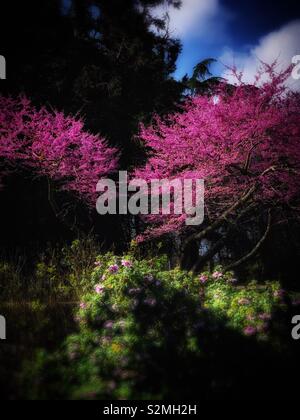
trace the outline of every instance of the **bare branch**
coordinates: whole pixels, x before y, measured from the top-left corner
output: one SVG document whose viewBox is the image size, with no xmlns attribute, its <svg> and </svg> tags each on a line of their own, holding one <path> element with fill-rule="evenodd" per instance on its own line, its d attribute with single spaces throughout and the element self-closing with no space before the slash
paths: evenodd
<svg viewBox="0 0 300 420">
<path fill-rule="evenodd" d="M 261 247 L 267 238 L 271 228 L 271 212 L 269 209 L 268 218 L 268 222 L 266 230 L 263 236 L 253 249 L 246 255 L 239 260 L 225 268 L 225 272 L 233 269 L 239 266 L 250 259 L 253 255 L 254 256 Z"/>
<path fill-rule="evenodd" d="M 256 185 L 250 188 L 243 196 L 228 209 L 213 223 L 205 229 L 203 231 L 195 233 L 187 238 L 184 242 L 183 244 L 183 248 L 184 248 L 191 242 L 195 240 L 201 240 L 211 232 L 220 227 L 222 223 L 226 220 L 229 215 L 237 209 L 243 204 L 252 196 L 256 189 Z"/>
<path fill-rule="evenodd" d="M 209 249 L 205 255 L 199 257 L 198 259 L 191 270 L 193 273 L 197 273 L 201 267 L 217 254 L 218 252 L 222 250 L 228 241 L 230 237 L 230 234 L 237 229 L 237 222 L 243 218 L 248 212 L 253 210 L 256 207 L 252 204 L 251 204 L 241 212 L 235 221 L 235 223 L 231 222 L 229 222 L 229 232 L 227 232 L 226 237 L 224 237 L 220 239 Z"/>
<path fill-rule="evenodd" d="M 247 159 L 244 166 L 244 170 L 246 174 L 249 172 L 249 169 L 251 165 L 252 158 L 252 154 L 253 150 L 257 147 L 258 143 L 257 143 L 253 145 L 249 151 L 247 157 Z"/>
</svg>

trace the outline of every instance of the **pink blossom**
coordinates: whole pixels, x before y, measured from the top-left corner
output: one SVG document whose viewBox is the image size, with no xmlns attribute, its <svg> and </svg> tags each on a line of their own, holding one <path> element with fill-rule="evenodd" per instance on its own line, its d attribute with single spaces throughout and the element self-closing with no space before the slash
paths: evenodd
<svg viewBox="0 0 300 420">
<path fill-rule="evenodd" d="M 110 320 L 108 322 L 107 320 L 104 324 L 104 328 L 107 329 L 112 329 L 114 326 L 114 322 Z"/>
<path fill-rule="evenodd" d="M 84 310 L 85 308 L 86 310 L 87 306 L 86 304 L 82 302 L 81 304 L 80 302 L 80 309 Z"/>
<path fill-rule="evenodd" d="M 203 284 L 204 284 L 209 280 L 208 276 L 204 275 L 201 275 L 199 278 L 200 282 Z"/>
<path fill-rule="evenodd" d="M 109 271 L 112 273 L 117 273 L 119 270 L 119 266 L 117 264 L 113 264 L 115 265 L 111 265 L 109 268 Z"/>
<path fill-rule="evenodd" d="M 260 313 L 258 317 L 260 320 L 267 321 L 271 320 L 272 317 L 271 314 L 267 313 L 262 313 L 261 315 Z"/>
<path fill-rule="evenodd" d="M 121 265 L 122 263 L 122 266 L 127 268 L 131 268 L 133 267 L 133 263 L 131 261 L 127 260 L 122 260 Z"/>
<path fill-rule="evenodd" d="M 105 289 L 103 285 L 99 284 L 95 286 L 95 290 L 97 294 L 102 294 Z"/>
<path fill-rule="evenodd" d="M 213 273 L 212 276 L 214 279 L 219 279 L 223 277 L 223 273 L 218 271 L 217 271 Z"/>
<path fill-rule="evenodd" d="M 1 129 L 0 150 L 0 158 L 6 160 L 10 166 L 21 166 L 34 171 L 35 175 L 44 176 L 58 182 L 61 188 L 72 192 L 90 206 L 94 206 L 97 198 L 95 185 L 102 177 L 106 177 L 116 170 L 118 161 L 116 149 L 109 148 L 105 139 L 97 135 L 93 135 L 84 130 L 84 122 L 79 119 L 69 116 L 57 111 L 49 112 L 46 108 L 36 109 L 26 97 L 20 97 L 16 99 L 0 96 L 0 125 Z"/>
<path fill-rule="evenodd" d="M 279 298 L 280 298 L 284 297 L 285 293 L 286 292 L 282 289 L 278 290 L 274 292 L 274 297 Z"/>
<path fill-rule="evenodd" d="M 102 265 L 103 264 L 99 261 L 97 261 L 93 264 L 97 267 L 101 267 Z"/>
<path fill-rule="evenodd" d="M 219 219 L 220 216 L 226 214 L 246 192 L 254 190 L 248 200 L 237 211 L 231 210 L 230 219 L 235 221 L 243 206 L 248 206 L 250 202 L 261 207 L 274 205 L 284 205 L 299 200 L 300 182 L 300 150 L 299 146 L 300 130 L 300 109 L 299 94 L 294 94 L 285 86 L 291 72 L 290 68 L 279 72 L 275 63 L 271 66 L 265 66 L 252 87 L 235 72 L 236 86 L 234 90 L 229 90 L 226 84 L 219 87 L 216 93 L 219 99 L 217 104 L 210 96 L 200 95 L 189 99 L 184 105 L 182 111 L 166 117 L 157 117 L 149 127 L 141 126 L 139 138 L 152 153 L 143 167 L 136 169 L 134 176 L 145 180 L 150 184 L 153 179 L 185 180 L 205 179 L 209 187 L 205 190 L 205 207 L 212 225 L 216 219 L 220 220 L 217 228 L 227 225 L 226 217 Z M 143 218 L 147 227 L 144 233 L 137 238 L 138 242 L 173 234 L 187 236 L 186 216 L 173 213 L 167 216 L 161 213 Z M 248 171 L 244 171 L 246 159 L 249 158 Z M 258 79 L 266 81 L 262 84 L 258 85 Z M 252 220 L 256 223 L 255 213 Z M 158 191 L 158 195 L 162 196 L 162 191 Z"/>
<path fill-rule="evenodd" d="M 257 329 L 256 328 L 251 326 L 247 326 L 244 330 L 244 334 L 247 336 L 252 336 L 256 334 L 257 333 Z"/>
</svg>

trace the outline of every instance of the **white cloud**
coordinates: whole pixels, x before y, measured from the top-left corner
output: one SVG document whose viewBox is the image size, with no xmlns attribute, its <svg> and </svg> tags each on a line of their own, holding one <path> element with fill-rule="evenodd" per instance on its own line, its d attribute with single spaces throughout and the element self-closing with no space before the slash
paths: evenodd
<svg viewBox="0 0 300 420">
<path fill-rule="evenodd" d="M 161 17 L 168 12 L 170 19 L 170 26 L 169 28 L 172 34 L 181 38 L 182 39 L 187 38 L 199 38 L 200 36 L 205 34 L 212 21 L 221 11 L 220 0 L 182 0 L 182 5 L 180 9 L 173 8 L 166 5 L 153 8 L 151 13 L 155 17 Z"/>
<path fill-rule="evenodd" d="M 235 65 L 238 69 L 243 71 L 245 82 L 252 83 L 256 74 L 261 61 L 271 64 L 276 60 L 278 61 L 278 69 L 283 69 L 291 65 L 293 57 L 300 54 L 300 20 L 295 20 L 276 31 L 272 32 L 260 39 L 257 45 L 251 48 L 245 53 L 236 52 L 229 49 L 225 49 L 223 54 L 219 59 L 224 65 L 231 66 Z M 293 79 L 291 77 L 288 83 L 293 89 L 298 90 L 300 89 L 300 82 Z M 233 77 L 225 70 L 223 77 L 227 78 L 230 82 L 234 82 Z"/>
</svg>

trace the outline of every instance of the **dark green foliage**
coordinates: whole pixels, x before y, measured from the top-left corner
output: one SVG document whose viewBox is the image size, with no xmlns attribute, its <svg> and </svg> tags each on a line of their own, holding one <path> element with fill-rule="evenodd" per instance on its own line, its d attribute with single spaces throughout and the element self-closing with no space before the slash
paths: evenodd
<svg viewBox="0 0 300 420">
<path fill-rule="evenodd" d="M 97 258 L 97 265 L 91 277 L 91 291 L 83 297 L 76 314 L 79 332 L 69 336 L 59 351 L 52 353 L 40 351 L 33 363 L 27 364 L 23 374 L 23 379 L 29 392 L 28 397 L 34 399 L 46 398 L 81 399 L 134 399 L 193 398 L 201 399 L 225 397 L 258 396 L 273 380 L 272 372 L 273 364 L 278 362 L 282 351 L 291 351 L 284 340 L 285 336 L 284 326 L 276 316 L 276 311 L 287 311 L 281 299 L 277 284 L 268 284 L 262 288 L 253 283 L 245 287 L 235 286 L 231 275 L 220 275 L 218 279 L 208 274 L 204 285 L 198 278 L 178 269 L 168 271 L 165 258 L 140 261 L 136 261 L 127 256 L 122 259 L 110 254 Z M 259 317 L 262 313 L 270 315 L 268 327 L 249 338 L 246 328 L 247 315 L 254 314 L 257 318 L 257 329 L 261 322 Z M 276 385 L 282 387 L 277 378 L 272 387 L 263 392 L 273 392 Z M 247 297 L 250 303 L 237 303 Z"/>
<path fill-rule="evenodd" d="M 121 151 L 121 169 L 128 169 L 145 159 L 144 147 L 135 139 L 140 122 L 149 122 L 154 112 L 162 114 L 173 110 L 182 99 L 183 85 L 171 76 L 176 68 L 176 61 L 181 49 L 180 42 L 170 37 L 163 29 L 165 21 L 154 22 L 147 7 L 161 4 L 162 0 L 143 1 L 131 0 L 73 0 L 70 8 L 62 8 L 61 0 L 30 1 L 15 3 L 4 2 L 1 8 L 0 24 L 1 54 L 6 57 L 8 78 L 0 86 L 1 93 L 15 95 L 24 93 L 38 106 L 43 105 L 61 110 L 68 114 L 79 114 L 85 118 L 87 130 L 105 135 L 111 145 L 117 145 Z M 61 220 L 57 221 L 47 200 L 47 186 L 42 182 L 30 193 L 24 186 L 24 180 L 16 180 L 15 184 L 10 184 L 9 191 L 3 201 L 10 204 L 4 210 L 5 225 L 11 233 L 20 219 L 13 207 L 17 194 L 22 211 L 22 225 L 25 219 L 32 232 L 38 232 L 54 241 L 62 236 L 73 239 L 74 235 L 66 232 L 70 226 L 88 233 L 92 226 L 101 236 L 100 241 L 105 242 L 107 251 L 114 244 L 123 253 L 128 236 L 129 222 L 116 216 L 112 222 L 109 218 L 100 218 L 94 213 L 90 218 L 85 207 L 75 202 L 70 196 L 54 194 L 59 210 L 67 224 L 67 230 Z M 24 232 L 22 238 L 5 235 L 3 230 L 2 239 L 6 248 L 24 245 L 31 246 L 35 236 Z M 162 29 L 159 34 L 151 29 L 158 23 Z M 28 201 L 27 194 L 40 198 Z M 168 1 L 176 6 L 181 2 Z M 32 183 L 27 175 L 26 183 Z M 7 27 L 6 22 L 13 22 Z M 39 204 L 37 213 L 36 200 Z"/>
<path fill-rule="evenodd" d="M 82 237 L 72 242 L 71 245 L 57 246 L 53 248 L 49 246 L 43 253 L 36 255 L 32 261 L 28 262 L 25 255 L 17 255 L 14 257 L 6 258 L 2 257 L 0 261 L 0 300 L 3 302 L 11 302 L 22 304 L 30 304 L 33 302 L 41 302 L 46 305 L 59 302 L 73 302 L 79 299 L 82 294 L 88 291 L 90 287 L 90 278 L 94 268 L 94 261 L 99 252 L 99 246 L 93 237 Z"/>
<path fill-rule="evenodd" d="M 148 5 L 157 5 L 163 1 L 109 0 L 100 1 L 74 0 L 70 9 L 66 9 L 66 13 L 61 14 L 61 2 L 57 0 L 38 2 L 33 0 L 18 4 L 16 14 L 10 9 L 1 13 L 3 19 L 15 16 L 15 21 L 12 29 L 5 33 L 3 51 L 9 65 L 9 76 L 4 88 L 10 93 L 19 94 L 22 90 L 38 104 L 46 104 L 74 114 L 79 113 L 84 115 L 89 129 L 106 135 L 111 143 L 119 145 L 123 149 L 125 165 L 137 158 L 137 150 L 132 142 L 132 137 L 137 131 L 139 122 L 150 119 L 153 112 L 163 113 L 172 110 L 176 102 L 180 101 L 182 85 L 171 77 L 175 70 L 177 58 L 181 48 L 179 41 L 172 39 L 163 32 L 159 35 L 151 29 L 154 22 L 148 10 Z"/>
</svg>

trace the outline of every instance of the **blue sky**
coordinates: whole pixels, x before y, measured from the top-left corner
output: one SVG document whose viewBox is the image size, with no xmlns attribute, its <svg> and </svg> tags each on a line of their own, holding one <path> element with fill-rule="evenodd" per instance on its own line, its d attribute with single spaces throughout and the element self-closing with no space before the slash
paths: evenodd
<svg viewBox="0 0 300 420">
<path fill-rule="evenodd" d="M 270 62 L 277 58 L 282 66 L 289 65 L 293 56 L 300 54 L 300 21 L 299 2 L 292 0 L 192 0 L 184 0 L 181 10 L 168 9 L 164 6 L 155 10 L 154 14 L 161 15 L 168 10 L 170 17 L 170 30 L 173 35 L 181 39 L 183 46 L 183 51 L 178 61 L 176 77 L 180 78 L 187 73 L 191 73 L 194 65 L 203 59 L 210 57 L 216 58 L 219 62 L 214 69 L 214 74 L 225 75 L 225 68 L 223 64 L 230 65 L 234 64 L 245 71 L 245 77 L 251 79 L 258 64 L 258 59 Z"/>
<path fill-rule="evenodd" d="M 166 6 L 162 6 L 152 9 L 152 14 L 159 16 L 168 13 L 170 18 L 169 29 L 172 36 L 180 39 L 184 48 L 178 60 L 175 77 L 179 79 L 186 74 L 191 74 L 195 65 L 202 60 L 208 58 L 217 58 L 217 64 L 213 66 L 212 70 L 215 75 L 226 77 L 230 80 L 226 66 L 235 66 L 244 71 L 245 81 L 252 82 L 260 60 L 270 63 L 277 59 L 280 67 L 286 67 L 291 64 L 292 57 L 300 54 L 300 2 L 295 0 L 182 0 L 182 6 L 179 10 Z M 67 10 L 71 4 L 71 0 L 61 0 Z M 300 81 L 290 81 L 300 91 Z"/>
</svg>

